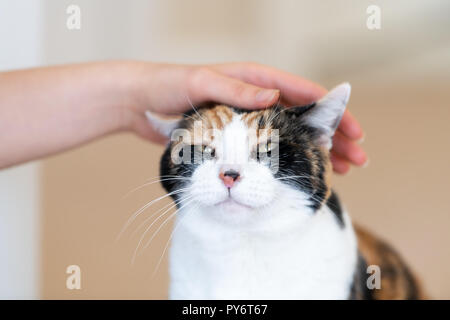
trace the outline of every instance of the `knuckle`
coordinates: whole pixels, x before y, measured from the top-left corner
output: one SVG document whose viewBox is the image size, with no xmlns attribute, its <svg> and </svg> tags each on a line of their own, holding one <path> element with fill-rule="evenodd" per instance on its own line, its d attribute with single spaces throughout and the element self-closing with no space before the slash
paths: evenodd
<svg viewBox="0 0 450 320">
<path fill-rule="evenodd" d="M 205 67 L 199 67 L 194 69 L 193 69 L 190 75 L 190 82 L 192 82 L 194 84 L 202 84 L 210 78 L 213 73 L 209 68 Z"/>
<path fill-rule="evenodd" d="M 199 94 L 199 93 L 210 80 L 211 79 L 214 72 L 208 68 L 206 67 L 198 67 L 191 70 L 188 76 L 188 86 L 187 84 L 189 94 L 195 96 Z"/>
<path fill-rule="evenodd" d="M 245 85 L 243 84 L 236 84 L 233 89 L 234 93 L 233 91 L 234 96 L 240 99 L 241 99 L 245 96 L 247 89 Z"/>
</svg>

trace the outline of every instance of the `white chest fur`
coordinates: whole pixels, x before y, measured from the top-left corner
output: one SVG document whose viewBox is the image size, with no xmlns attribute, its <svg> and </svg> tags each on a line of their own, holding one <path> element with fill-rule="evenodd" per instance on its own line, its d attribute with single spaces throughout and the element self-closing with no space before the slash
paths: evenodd
<svg viewBox="0 0 450 320">
<path fill-rule="evenodd" d="M 243 228 L 219 222 L 213 218 L 208 218 L 213 212 L 183 210 L 179 214 L 170 252 L 170 299 L 345 299 L 349 296 L 357 258 L 357 248 L 354 232 L 347 214 L 344 214 L 345 227 L 341 227 L 333 214 L 326 206 L 314 214 L 297 211 L 291 212 L 284 207 L 282 212 L 275 210 L 276 214 L 273 219 L 265 219 L 267 224 Z"/>
</svg>

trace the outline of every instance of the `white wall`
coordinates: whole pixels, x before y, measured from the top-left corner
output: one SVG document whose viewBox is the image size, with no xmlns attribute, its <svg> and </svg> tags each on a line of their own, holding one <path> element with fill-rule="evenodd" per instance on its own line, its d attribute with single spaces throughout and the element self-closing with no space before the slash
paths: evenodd
<svg viewBox="0 0 450 320">
<path fill-rule="evenodd" d="M 40 250 L 39 227 L 39 167 L 37 163 L 32 163 L 0 171 L 0 298 L 5 299 L 34 299 L 39 297 L 39 256 Z M 41 1 L 17 0 L 0 0 L 0 71 L 41 65 L 42 23 Z M 7 152 L 7 150 L 2 150 L 0 145 L 0 152 Z"/>
</svg>

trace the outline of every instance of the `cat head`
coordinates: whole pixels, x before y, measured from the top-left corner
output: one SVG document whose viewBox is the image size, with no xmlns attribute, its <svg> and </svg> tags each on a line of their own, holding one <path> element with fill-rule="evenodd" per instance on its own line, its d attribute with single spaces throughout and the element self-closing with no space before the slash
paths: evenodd
<svg viewBox="0 0 450 320">
<path fill-rule="evenodd" d="M 236 213 L 242 215 L 255 213 L 270 209 L 280 205 L 280 201 L 287 205 L 306 207 L 313 212 L 319 209 L 330 195 L 329 177 L 331 170 L 329 155 L 333 136 L 343 114 L 350 95 L 350 85 L 345 83 L 336 87 L 320 100 L 307 106 L 286 107 L 278 106 L 262 110 L 245 110 L 222 105 L 217 105 L 207 108 L 194 109 L 179 120 L 164 120 L 150 113 L 147 116 L 152 126 L 171 139 L 161 159 L 160 173 L 163 186 L 170 193 L 180 208 L 184 206 L 196 206 L 213 215 L 227 216 Z"/>
</svg>

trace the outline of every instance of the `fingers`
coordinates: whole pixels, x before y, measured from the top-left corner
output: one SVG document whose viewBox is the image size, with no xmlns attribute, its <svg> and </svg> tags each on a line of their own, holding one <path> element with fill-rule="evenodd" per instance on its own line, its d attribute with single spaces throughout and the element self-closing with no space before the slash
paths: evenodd
<svg viewBox="0 0 450 320">
<path fill-rule="evenodd" d="M 266 88 L 276 88 L 280 89 L 282 96 L 282 102 L 287 105 L 303 105 L 318 100 L 326 93 L 326 89 L 312 82 L 292 74 L 270 67 L 253 63 L 235 63 L 231 64 L 222 64 L 211 67 L 231 77 L 234 77 L 249 83 Z M 363 132 L 357 120 L 351 114 L 347 109 L 340 123 L 339 129 L 344 135 L 354 140 L 360 140 L 363 136 Z"/>
<path fill-rule="evenodd" d="M 348 138 L 340 132 L 336 132 L 333 141 L 333 146 L 331 151 L 336 155 L 337 155 L 342 159 L 355 165 L 359 166 L 363 166 L 367 161 L 367 156 L 360 146 L 354 141 Z"/>
<path fill-rule="evenodd" d="M 188 94 L 194 103 L 209 101 L 214 101 L 250 109 L 267 107 L 275 103 L 278 99 L 280 94 L 280 90 L 263 88 L 241 81 L 241 80 L 229 77 L 208 69 L 199 69 L 194 72 L 189 82 Z"/>
<path fill-rule="evenodd" d="M 326 90 L 317 84 L 292 74 L 271 67 L 253 63 L 232 63 L 230 64 L 223 64 L 212 66 L 212 68 L 228 76 L 233 77 L 252 84 L 266 88 L 276 88 L 280 90 L 284 101 L 289 105 L 304 105 L 317 100 L 323 96 L 326 92 Z"/>
<path fill-rule="evenodd" d="M 330 158 L 333 165 L 333 169 L 336 173 L 343 174 L 347 173 L 351 168 L 350 163 L 359 166 L 363 166 L 367 164 L 368 160 L 367 156 L 357 142 L 363 138 L 364 134 L 358 122 L 348 110 L 346 110 L 342 118 L 337 131 L 333 139 L 333 147 L 331 151 Z"/>
<path fill-rule="evenodd" d="M 326 92 L 324 88 L 312 82 L 292 74 L 270 67 L 253 63 L 231 63 L 215 65 L 209 67 L 198 68 L 189 82 L 188 94 L 191 99 L 195 102 L 215 101 L 235 106 L 252 109 L 268 107 L 280 100 L 285 104 L 290 106 L 297 105 L 304 105 L 320 99 Z M 331 159 L 334 171 L 343 174 L 349 171 L 351 164 L 362 166 L 367 163 L 367 156 L 356 141 L 362 139 L 363 132 L 357 120 L 347 110 L 344 114 L 333 140 L 333 147 L 331 151 Z"/>
<path fill-rule="evenodd" d="M 358 122 L 348 110 L 346 110 L 343 116 L 339 125 L 338 130 L 344 135 L 350 139 L 355 140 L 359 140 L 363 138 L 363 131 L 361 127 Z"/>
<path fill-rule="evenodd" d="M 350 164 L 343 158 L 338 155 L 334 152 L 332 151 L 330 154 L 330 159 L 332 163 L 333 169 L 333 171 L 339 174 L 346 174 L 350 169 Z"/>
</svg>

